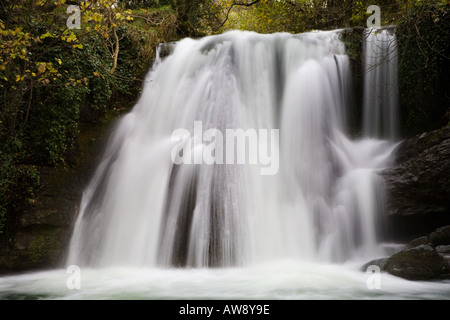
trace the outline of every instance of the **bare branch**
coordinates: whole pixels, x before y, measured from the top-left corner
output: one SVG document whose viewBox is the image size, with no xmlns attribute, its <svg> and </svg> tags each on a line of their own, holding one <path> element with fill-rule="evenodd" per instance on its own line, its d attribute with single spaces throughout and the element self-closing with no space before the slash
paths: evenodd
<svg viewBox="0 0 450 320">
<path fill-rule="evenodd" d="M 247 2 L 233 2 L 229 8 L 228 9 L 226 14 L 225 19 L 216 29 L 217 30 L 224 26 L 227 21 L 228 21 L 230 13 L 235 6 L 241 6 L 250 7 L 260 2 L 262 0 L 253 0 L 255 1 Z"/>
</svg>

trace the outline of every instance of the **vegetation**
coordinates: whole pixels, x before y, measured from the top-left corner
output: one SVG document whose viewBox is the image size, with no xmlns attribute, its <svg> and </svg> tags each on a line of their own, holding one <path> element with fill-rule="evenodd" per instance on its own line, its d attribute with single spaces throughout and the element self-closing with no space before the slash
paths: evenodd
<svg viewBox="0 0 450 320">
<path fill-rule="evenodd" d="M 139 93 L 143 78 L 154 56 L 157 43 L 174 40 L 175 36 L 175 16 L 170 7 L 157 4 L 151 5 L 137 0 L 135 8 L 130 1 L 125 8 L 115 5 L 113 0 L 67 2 L 63 0 L 16 0 L 12 1 L 0 1 L 0 221 L 0 233 L 4 230 L 5 222 L 14 223 L 17 214 L 23 211 L 39 190 L 39 166 L 67 165 L 67 156 L 76 145 L 80 128 L 83 123 L 97 122 L 120 113 L 131 105 Z M 69 29 L 66 24 L 71 13 L 66 12 L 68 6 L 73 3 L 78 4 L 81 11 L 80 29 Z"/>
<path fill-rule="evenodd" d="M 450 42 L 450 4 L 438 1 L 431 1 L 427 3 L 418 3 L 408 8 L 407 14 L 403 15 L 398 24 L 397 35 L 399 50 L 399 75 L 400 95 L 403 117 L 403 122 L 402 126 L 405 136 L 439 128 L 449 124 L 450 114 L 450 73 Z"/>
<path fill-rule="evenodd" d="M 372 0 L 131 0 L 124 1 L 112 0 L 73 1 L 59 0 L 0 0 L 0 233 L 5 230 L 5 223 L 13 224 L 17 216 L 34 198 L 40 187 L 40 166 L 70 165 L 68 156 L 77 146 L 81 124 L 98 122 L 115 117 L 134 103 L 141 89 L 143 77 L 150 65 L 158 43 L 176 40 L 186 36 L 195 37 L 220 33 L 233 29 L 250 30 L 263 33 L 282 32 L 301 32 L 317 29 L 321 30 L 352 27 L 365 27 L 368 16 L 367 6 L 374 4 Z M 400 82 L 402 90 L 402 108 L 408 134 L 448 123 L 449 87 L 449 75 L 444 72 L 449 69 L 449 0 L 379 0 L 376 4 L 381 7 L 382 25 L 398 25 L 400 48 Z M 73 13 L 67 13 L 68 5 L 77 5 L 81 11 L 80 29 L 69 29 L 66 22 Z M 350 51 L 355 59 L 360 48 L 354 46 Z"/>
</svg>

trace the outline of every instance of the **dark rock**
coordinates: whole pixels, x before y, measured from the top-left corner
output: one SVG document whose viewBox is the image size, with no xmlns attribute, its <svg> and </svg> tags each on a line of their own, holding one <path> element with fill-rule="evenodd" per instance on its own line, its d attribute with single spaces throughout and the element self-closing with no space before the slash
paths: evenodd
<svg viewBox="0 0 450 320">
<path fill-rule="evenodd" d="M 13 230 L 6 234 L 0 235 L 0 274 L 5 274 L 31 270 L 59 267 L 64 258 L 66 248 L 70 239 L 72 228 L 76 218 L 83 190 L 92 174 L 100 154 L 98 146 L 104 141 L 101 137 L 106 137 L 105 133 L 107 128 L 105 124 L 97 124 L 84 128 L 79 137 L 78 159 L 75 166 L 62 165 L 54 167 L 40 167 L 42 189 L 31 202 L 30 207 L 18 216 Z"/>
<path fill-rule="evenodd" d="M 415 239 L 411 241 L 406 245 L 406 249 L 408 249 L 416 247 L 422 245 L 431 245 L 430 241 L 429 240 L 428 236 L 424 236 Z"/>
<path fill-rule="evenodd" d="M 383 269 L 393 275 L 410 280 L 435 280 L 448 278 L 450 272 L 450 268 L 446 260 L 434 249 L 430 246 L 426 245 L 422 245 L 399 252 L 387 259 Z"/>
<path fill-rule="evenodd" d="M 160 43 L 158 46 L 158 50 L 159 58 L 163 59 L 171 55 L 172 54 L 175 47 L 175 44 L 172 42 L 168 42 L 170 43 Z"/>
<path fill-rule="evenodd" d="M 416 136 L 401 143 L 396 149 L 396 162 L 393 167 L 384 170 L 381 174 L 385 180 L 387 199 L 387 223 L 390 227 L 390 233 L 399 240 L 408 240 L 426 234 L 439 227 L 450 223 L 450 127 Z"/>
<path fill-rule="evenodd" d="M 410 252 L 419 251 L 430 251 L 430 252 L 434 251 L 434 248 L 429 245 L 421 245 L 405 250 Z"/>
<path fill-rule="evenodd" d="M 384 258 L 375 259 L 365 264 L 361 267 L 361 271 L 366 272 L 370 266 L 376 265 L 376 266 L 380 267 L 381 270 L 383 270 L 385 266 L 386 262 L 389 259 L 386 257 Z"/>
<path fill-rule="evenodd" d="M 436 251 L 446 260 L 450 267 L 450 245 L 442 245 L 437 247 L 436 246 Z"/>
<path fill-rule="evenodd" d="M 450 245 L 442 245 L 437 247 L 436 246 L 436 251 L 446 260 L 449 266 L 450 266 Z"/>
<path fill-rule="evenodd" d="M 436 251 L 441 254 L 450 254 L 450 245 L 441 245 L 437 247 L 436 246 Z"/>
<path fill-rule="evenodd" d="M 449 245 L 450 243 L 450 225 L 446 226 L 444 226 L 435 230 L 428 236 L 429 240 L 434 247 L 441 245 Z"/>
</svg>

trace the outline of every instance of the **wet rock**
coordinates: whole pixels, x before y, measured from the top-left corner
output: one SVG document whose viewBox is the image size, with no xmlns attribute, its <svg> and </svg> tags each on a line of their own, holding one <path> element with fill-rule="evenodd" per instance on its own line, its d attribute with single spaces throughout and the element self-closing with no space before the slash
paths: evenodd
<svg viewBox="0 0 450 320">
<path fill-rule="evenodd" d="M 449 245 L 450 243 L 450 225 L 448 225 L 439 228 L 432 232 L 428 237 L 428 238 L 430 242 L 434 247 L 442 245 Z"/>
<path fill-rule="evenodd" d="M 394 166 L 385 170 L 381 174 L 384 179 L 386 187 L 387 207 L 386 213 L 391 236 L 399 239 L 408 241 L 416 237 L 426 234 L 439 227 L 450 223 L 450 127 L 422 134 L 402 142 L 395 150 L 396 162 Z"/>
<path fill-rule="evenodd" d="M 450 245 L 442 245 L 437 247 L 436 248 L 437 252 L 441 254 L 449 254 L 450 256 Z"/>
<path fill-rule="evenodd" d="M 417 238 L 411 241 L 406 245 L 406 249 L 408 249 L 416 247 L 422 245 L 431 245 L 430 240 L 429 242 L 428 236 L 424 236 Z"/>
<path fill-rule="evenodd" d="M 446 260 L 432 247 L 428 245 L 419 245 L 419 246 L 405 250 L 395 254 L 386 260 L 383 270 L 395 276 L 410 280 L 436 280 L 449 278 L 450 274 L 450 268 Z"/>
</svg>

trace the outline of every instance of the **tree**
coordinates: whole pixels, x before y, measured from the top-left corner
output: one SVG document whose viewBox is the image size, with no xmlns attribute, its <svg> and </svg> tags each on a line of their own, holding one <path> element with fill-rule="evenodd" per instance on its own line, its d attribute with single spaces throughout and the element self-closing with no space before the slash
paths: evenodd
<svg viewBox="0 0 450 320">
<path fill-rule="evenodd" d="M 120 22 L 126 20 L 134 20 L 131 14 L 131 10 L 123 10 L 118 0 L 97 0 L 95 1 L 87 1 L 81 3 L 81 9 L 83 21 L 87 26 L 87 32 L 92 28 L 89 25 L 93 24 L 93 30 L 99 33 L 107 41 L 109 41 L 109 47 L 111 52 L 111 56 L 113 61 L 110 73 L 114 73 L 117 67 L 118 59 L 120 48 L 120 40 L 117 31 Z"/>
</svg>

